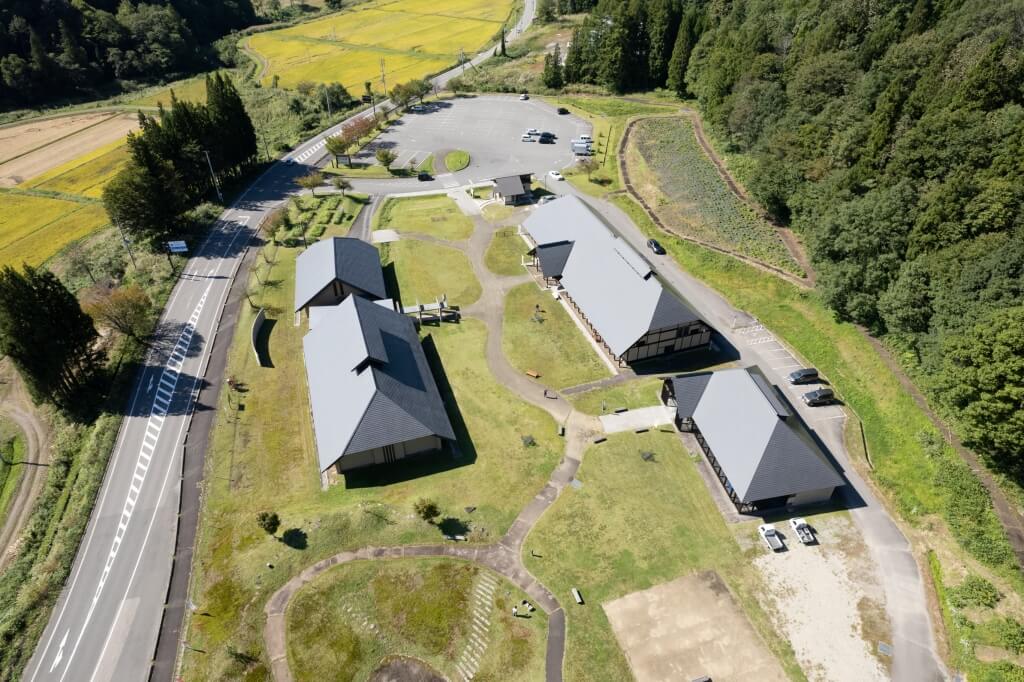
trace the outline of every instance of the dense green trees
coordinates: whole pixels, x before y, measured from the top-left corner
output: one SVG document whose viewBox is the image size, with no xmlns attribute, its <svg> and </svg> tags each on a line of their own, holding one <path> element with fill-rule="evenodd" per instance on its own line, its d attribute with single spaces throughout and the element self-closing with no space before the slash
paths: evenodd
<svg viewBox="0 0 1024 682">
<path fill-rule="evenodd" d="M 212 43 L 219 37 L 255 22 L 256 18 L 250 0 L 217 0 L 209 3 L 196 0 L 168 0 L 150 3 L 127 0 L 94 0 L 88 3 L 75 0 L 51 0 L 42 3 L 29 0 L 8 0 L 0 4 L 0 100 L 4 108 L 47 101 L 76 94 L 89 94 L 114 82 L 172 80 L 217 62 Z"/>
<path fill-rule="evenodd" d="M 23 273 L 6 266 L 0 272 L 0 352 L 11 358 L 35 401 L 48 400 L 65 409 L 74 410 L 76 401 L 84 399 L 83 390 L 92 384 L 102 365 L 102 354 L 94 348 L 97 334 L 91 318 L 82 311 L 76 299 L 51 272 L 26 266 Z"/>
<path fill-rule="evenodd" d="M 127 137 L 132 159 L 103 190 L 103 201 L 111 220 L 125 230 L 151 243 L 165 239 L 178 229 L 182 214 L 209 194 L 213 189 L 211 169 L 221 178 L 230 177 L 243 171 L 256 158 L 257 142 L 253 125 L 231 80 L 218 73 L 206 78 L 207 101 L 205 105 L 179 101 L 172 95 L 171 108 L 154 117 L 139 113 L 140 131 Z"/>
</svg>

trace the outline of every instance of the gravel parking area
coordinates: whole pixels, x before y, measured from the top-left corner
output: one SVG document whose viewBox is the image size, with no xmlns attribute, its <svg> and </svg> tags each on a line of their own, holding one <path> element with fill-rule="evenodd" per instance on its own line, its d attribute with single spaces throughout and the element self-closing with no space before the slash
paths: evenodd
<svg viewBox="0 0 1024 682">
<path fill-rule="evenodd" d="M 804 546 L 797 539 L 785 520 L 774 524 L 785 538 L 787 550 L 770 554 L 759 539 L 753 541 L 749 533 L 741 541 L 756 543 L 763 552 L 753 561 L 763 575 L 768 592 L 761 595 L 762 605 L 771 616 L 776 626 L 790 642 L 808 679 L 825 682 L 866 682 L 889 679 L 889 674 L 876 655 L 878 641 L 890 643 L 891 635 L 884 605 L 884 595 L 876 568 L 863 541 L 848 515 L 839 513 L 808 518 L 808 522 L 817 532 L 820 544 Z"/>
<path fill-rule="evenodd" d="M 407 113 L 359 154 L 357 160 L 372 163 L 377 149 L 390 148 L 398 154 L 395 167 L 405 166 L 412 159 L 422 162 L 429 154 L 435 154 L 438 177 L 447 180 L 446 186 L 455 186 L 518 172 L 533 172 L 537 178 L 553 169 L 561 169 L 573 163 L 574 157 L 569 148 L 570 140 L 583 133 L 592 131 L 590 125 L 573 115 L 558 115 L 556 109 L 535 99 L 521 101 L 515 96 L 488 95 L 453 99 L 425 105 L 424 111 Z M 471 156 L 469 167 L 445 179 L 442 153 L 456 149 L 468 150 Z M 540 144 L 535 136 L 529 143 L 520 138 L 529 127 L 553 133 L 556 137 L 554 144 Z"/>
</svg>

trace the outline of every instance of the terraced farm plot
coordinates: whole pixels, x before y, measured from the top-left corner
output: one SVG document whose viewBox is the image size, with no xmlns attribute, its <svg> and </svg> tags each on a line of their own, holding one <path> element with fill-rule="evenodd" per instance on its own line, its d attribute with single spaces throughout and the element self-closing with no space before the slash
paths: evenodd
<svg viewBox="0 0 1024 682">
<path fill-rule="evenodd" d="M 127 145 L 122 141 L 116 141 L 57 167 L 20 185 L 21 187 L 80 195 L 93 198 L 101 198 L 103 188 L 117 173 L 128 160 L 129 152 Z"/>
<path fill-rule="evenodd" d="M 206 99 L 205 76 L 198 77 L 175 82 L 165 87 L 151 90 L 126 103 L 143 107 L 155 107 L 160 103 L 169 108 L 171 91 L 173 90 L 176 98 L 182 101 L 205 103 Z"/>
<path fill-rule="evenodd" d="M 632 143 L 643 164 L 632 163 L 631 171 L 637 170 L 633 181 L 641 195 L 659 197 L 651 202 L 662 221 L 697 239 L 773 265 L 798 275 L 803 274 L 774 228 L 731 192 L 697 142 L 690 121 L 685 118 L 657 118 L 641 121 L 635 125 Z"/>
<path fill-rule="evenodd" d="M 303 80 L 318 82 L 340 82 L 353 93 L 362 91 L 364 82 L 371 81 L 380 88 L 381 62 L 384 58 L 386 79 L 393 84 L 439 72 L 456 61 L 461 49 L 470 55 L 486 45 L 500 30 L 501 26 L 508 18 L 513 4 L 512 0 L 374 0 L 351 10 L 331 15 L 322 19 L 275 31 L 259 33 L 247 39 L 247 47 L 267 62 L 262 81 L 269 84 L 276 75 L 283 87 L 290 87 Z"/>
<path fill-rule="evenodd" d="M 82 202 L 55 198 L 35 196 L 8 191 L 0 193 L 0 265 L 17 266 L 24 262 L 33 265 L 38 265 L 68 244 L 107 224 L 109 220 L 101 204 L 96 202 Z"/>
</svg>

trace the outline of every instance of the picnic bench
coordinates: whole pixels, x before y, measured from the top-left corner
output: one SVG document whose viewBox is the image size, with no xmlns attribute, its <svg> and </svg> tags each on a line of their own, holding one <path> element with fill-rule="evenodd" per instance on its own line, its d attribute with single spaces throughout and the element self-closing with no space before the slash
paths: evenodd
<svg viewBox="0 0 1024 682">
<path fill-rule="evenodd" d="M 533 370 L 528 370 L 524 373 L 528 376 L 534 379 L 539 379 L 541 376 L 541 374 Z"/>
</svg>

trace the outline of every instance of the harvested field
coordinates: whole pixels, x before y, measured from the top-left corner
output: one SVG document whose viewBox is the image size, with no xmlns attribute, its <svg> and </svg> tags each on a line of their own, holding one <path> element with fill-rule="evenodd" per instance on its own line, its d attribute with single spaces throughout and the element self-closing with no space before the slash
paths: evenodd
<svg viewBox="0 0 1024 682">
<path fill-rule="evenodd" d="M 0 129 L 0 145 L 5 151 L 6 162 L 0 163 L 0 187 L 10 187 L 32 180 L 54 168 L 61 167 L 93 151 L 123 140 L 127 133 L 138 128 L 137 117 L 133 114 L 107 113 L 90 114 L 91 118 L 75 127 L 64 120 L 79 117 L 64 117 L 25 123 L 17 126 Z M 8 136 L 17 137 L 17 144 L 22 150 L 16 159 L 8 149 Z"/>
<path fill-rule="evenodd" d="M 511 0 L 374 0 L 356 8 L 284 29 L 256 34 L 246 40 L 248 47 L 268 62 L 262 82 L 269 84 L 277 75 L 283 87 L 290 87 L 302 80 L 318 82 L 340 81 L 351 93 L 361 92 L 364 82 L 371 81 L 378 87 L 380 83 L 380 60 L 385 59 L 386 80 L 394 84 L 438 72 L 456 61 L 461 49 L 469 56 L 486 45 L 500 30 L 513 8 Z"/>
</svg>

